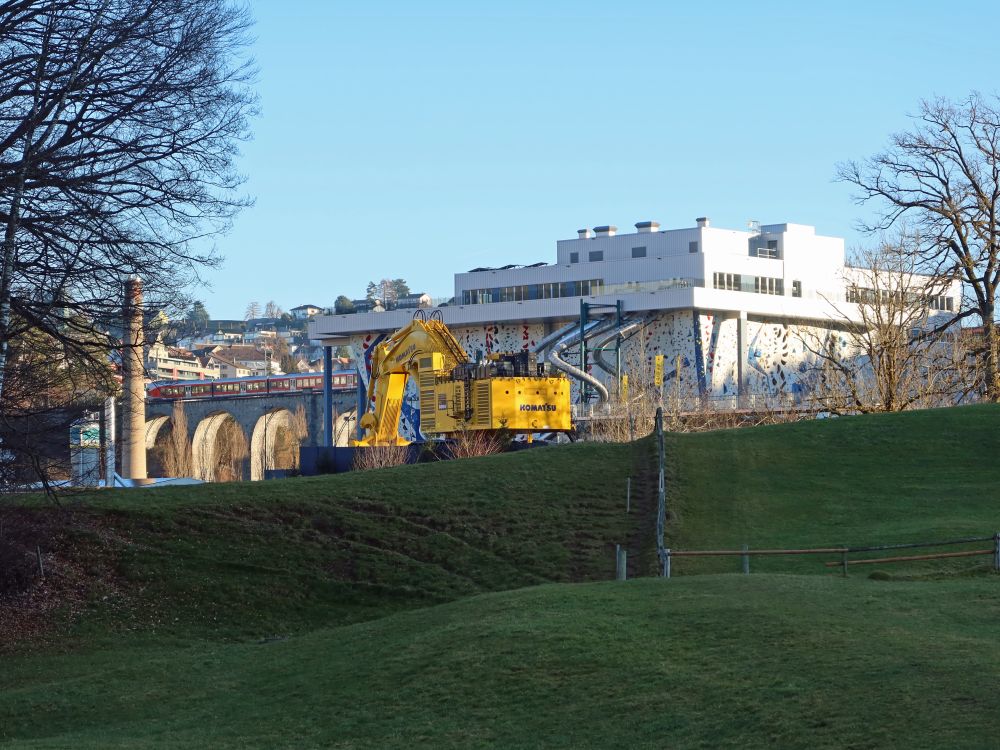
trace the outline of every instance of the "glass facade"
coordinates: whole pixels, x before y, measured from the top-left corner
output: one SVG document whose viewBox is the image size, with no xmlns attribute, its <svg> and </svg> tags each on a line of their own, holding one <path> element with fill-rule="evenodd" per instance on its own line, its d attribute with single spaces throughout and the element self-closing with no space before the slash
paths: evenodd
<svg viewBox="0 0 1000 750">
<path fill-rule="evenodd" d="M 600 278 L 575 281 L 557 282 L 467 290 L 463 291 L 462 304 L 480 304 L 498 302 L 508 302 L 596 295 L 603 293 L 604 283 Z"/>
</svg>

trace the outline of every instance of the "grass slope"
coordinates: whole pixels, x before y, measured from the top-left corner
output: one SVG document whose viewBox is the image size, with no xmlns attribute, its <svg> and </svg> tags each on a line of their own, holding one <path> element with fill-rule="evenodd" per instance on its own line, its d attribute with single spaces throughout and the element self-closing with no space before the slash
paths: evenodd
<svg viewBox="0 0 1000 750">
<path fill-rule="evenodd" d="M 53 577 L 71 560 L 86 570 L 109 571 L 103 587 L 95 590 L 76 629 L 84 642 L 105 632 L 127 630 L 197 638 L 257 638 L 361 620 L 480 593 L 547 582 L 607 579 L 614 574 L 614 543 L 628 538 L 631 522 L 624 512 L 625 478 L 631 470 L 631 447 L 578 444 L 461 461 L 427 464 L 369 472 L 269 482 L 109 492 L 87 497 L 69 510 L 72 532 L 64 539 L 41 540 Z M 59 515 L 49 507 L 29 510 L 42 517 Z"/>
<path fill-rule="evenodd" d="M 993 469 L 1000 454 L 1000 405 L 977 406 L 824 420 L 743 430 L 671 436 L 668 442 L 668 505 L 673 516 L 667 528 L 668 546 L 679 549 L 739 548 L 744 543 L 754 547 L 858 546 L 991 535 L 1000 529 L 1000 492 Z M 815 558 L 753 558 L 753 570 L 817 572 L 823 565 Z M 739 571 L 740 559 L 675 559 L 677 572 Z M 909 570 L 969 568 L 969 560 L 948 564 L 941 561 L 910 566 Z"/>
<path fill-rule="evenodd" d="M 0 735 L 11 747 L 138 748 L 332 747 L 586 747 L 979 748 L 991 746 L 1000 730 L 1000 648 L 995 637 L 1000 611 L 995 578 L 940 582 L 880 583 L 857 577 L 719 576 L 543 587 L 483 596 L 266 644 L 207 644 L 179 649 L 163 644 L 63 657 L 18 658 L 4 666 L 9 687 L 0 706 Z"/>
<path fill-rule="evenodd" d="M 497 594 L 487 592 L 541 583 L 605 579 L 613 573 L 613 542 L 626 540 L 639 568 L 651 569 L 651 440 L 631 446 L 577 445 L 474 460 L 333 477 L 97 495 L 71 511 L 75 531 L 51 542 L 49 587 L 63 569 L 104 571 L 105 590 L 91 590 L 58 649 L 39 646 L 3 657 L 0 739 L 15 747 L 433 747 L 504 746 L 989 747 L 998 727 L 998 576 L 975 574 L 981 563 L 968 560 L 887 569 L 899 580 L 869 581 L 863 568 L 842 580 L 814 559 L 754 560 L 752 568 L 812 575 L 687 576 L 683 573 L 737 570 L 738 560 L 675 560 L 675 580 L 543 586 Z M 676 548 L 857 544 L 988 533 L 1000 525 L 993 469 L 1000 444 L 1000 407 L 985 406 L 887 416 L 850 418 L 742 431 L 669 436 L 669 544 Z M 623 514 L 623 479 L 635 475 L 632 515 Z"/>
</svg>

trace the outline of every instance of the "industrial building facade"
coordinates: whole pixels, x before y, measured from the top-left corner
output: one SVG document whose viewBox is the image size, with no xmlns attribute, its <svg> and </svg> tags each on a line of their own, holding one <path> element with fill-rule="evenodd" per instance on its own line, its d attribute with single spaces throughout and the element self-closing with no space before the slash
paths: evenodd
<svg viewBox="0 0 1000 750">
<path fill-rule="evenodd" d="M 535 349 L 545 337 L 580 317 L 582 302 L 594 306 L 619 304 L 623 315 L 642 322 L 622 345 L 621 362 L 636 380 L 651 374 L 655 355 L 664 355 L 666 380 L 679 394 L 735 407 L 745 397 L 776 396 L 793 400 L 806 389 L 817 344 L 837 335 L 846 320 L 858 319 L 857 290 L 864 287 L 865 269 L 846 266 L 843 239 L 818 235 L 812 226 L 793 224 L 756 225 L 746 230 L 719 229 L 702 217 L 693 227 L 662 231 L 656 222 L 639 222 L 635 232 L 619 234 L 613 225 L 580 230 L 576 238 L 558 241 L 555 262 L 524 267 L 480 268 L 455 275 L 455 305 L 439 307 L 444 321 L 472 357 L 492 352 Z M 373 342 L 407 324 L 413 311 L 318 316 L 310 324 L 309 335 L 328 346 L 350 344 L 360 361 Z M 927 303 L 932 322 L 960 305 L 961 285 L 957 282 Z M 412 423 L 415 396 L 403 416 Z"/>
</svg>

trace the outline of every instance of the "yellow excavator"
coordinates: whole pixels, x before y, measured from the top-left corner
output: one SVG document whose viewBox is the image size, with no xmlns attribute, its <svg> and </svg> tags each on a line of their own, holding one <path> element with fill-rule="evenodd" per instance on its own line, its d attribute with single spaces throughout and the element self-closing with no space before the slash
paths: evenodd
<svg viewBox="0 0 1000 750">
<path fill-rule="evenodd" d="M 371 355 L 371 375 L 366 398 L 375 406 L 362 416 L 360 423 L 365 435 L 351 444 L 358 446 L 400 446 L 412 442 L 399 434 L 399 421 L 406 384 L 410 377 L 416 377 L 419 391 L 420 429 L 424 435 L 446 437 L 464 431 L 503 430 L 523 434 L 571 430 L 570 381 L 564 376 L 547 376 L 533 352 L 493 353 L 481 362 L 473 362 L 435 310 L 430 320 L 419 310 L 412 321 L 377 345 Z"/>
</svg>

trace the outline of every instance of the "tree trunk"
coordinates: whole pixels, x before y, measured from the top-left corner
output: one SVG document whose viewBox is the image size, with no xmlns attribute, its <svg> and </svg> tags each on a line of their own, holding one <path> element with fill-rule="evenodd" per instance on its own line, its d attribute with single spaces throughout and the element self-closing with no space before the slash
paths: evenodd
<svg viewBox="0 0 1000 750">
<path fill-rule="evenodd" d="M 992 402 L 1000 402 L 1000 374 L 997 361 L 1000 332 L 994 320 L 994 309 L 983 310 L 984 359 L 983 357 L 984 369 L 985 391 L 986 399 Z"/>
</svg>

